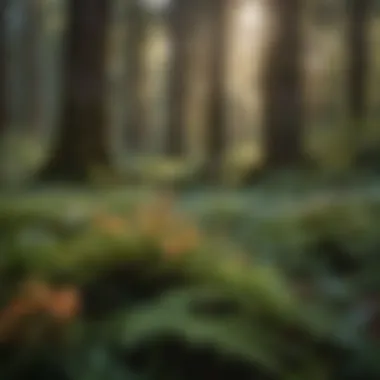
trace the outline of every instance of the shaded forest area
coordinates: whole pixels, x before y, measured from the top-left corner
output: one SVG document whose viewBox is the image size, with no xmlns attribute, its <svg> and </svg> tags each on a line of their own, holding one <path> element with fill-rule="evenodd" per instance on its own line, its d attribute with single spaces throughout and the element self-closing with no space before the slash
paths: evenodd
<svg viewBox="0 0 380 380">
<path fill-rule="evenodd" d="M 378 231 L 380 219 L 380 1 L 370 0 L 2 0 L 0 16 L 0 377 L 6 379 L 108 380 L 139 379 L 343 380 L 380 379 L 380 241 Z"/>
</svg>

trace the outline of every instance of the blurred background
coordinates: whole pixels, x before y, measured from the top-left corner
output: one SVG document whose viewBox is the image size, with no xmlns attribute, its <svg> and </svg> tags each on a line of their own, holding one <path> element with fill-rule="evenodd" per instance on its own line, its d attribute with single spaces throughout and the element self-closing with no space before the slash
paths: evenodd
<svg viewBox="0 0 380 380">
<path fill-rule="evenodd" d="M 67 165 L 83 166 L 82 181 L 95 168 L 111 166 L 122 176 L 133 171 L 134 177 L 170 180 L 176 177 L 210 178 L 211 172 L 226 182 L 246 181 L 267 166 L 282 168 L 304 166 L 320 173 L 332 173 L 333 178 L 350 168 L 373 169 L 377 156 L 379 109 L 379 6 L 377 1 L 321 0 L 293 1 L 286 6 L 273 1 L 176 1 L 163 0 L 121 1 L 113 0 L 103 4 L 80 2 L 84 6 L 61 0 L 3 0 L 1 21 L 2 131 L 3 153 L 1 177 L 8 184 L 19 184 L 40 170 L 63 149 Z M 103 152 L 84 153 L 83 140 L 87 135 L 101 143 Z M 75 173 L 57 173 L 64 168 L 55 167 L 56 175 L 73 181 Z"/>
<path fill-rule="evenodd" d="M 380 380 L 380 0 L 0 0 L 0 380 L 46 379 L 65 380 L 231 380 Z"/>
</svg>

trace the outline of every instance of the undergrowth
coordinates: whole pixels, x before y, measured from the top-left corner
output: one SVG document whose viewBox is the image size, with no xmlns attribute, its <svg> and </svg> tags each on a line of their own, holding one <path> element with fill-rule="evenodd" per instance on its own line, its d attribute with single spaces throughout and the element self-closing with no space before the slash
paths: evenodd
<svg viewBox="0 0 380 380">
<path fill-rule="evenodd" d="M 326 205 L 324 213 L 311 208 L 293 224 L 263 220 L 259 227 L 241 215 L 213 215 L 221 220 L 234 217 L 235 223 L 243 221 L 264 250 L 265 231 L 283 247 L 283 255 L 275 248 L 275 260 L 266 263 L 253 252 L 253 245 L 246 244 L 246 250 L 218 238 L 217 228 L 207 228 L 207 217 L 201 223 L 186 218 L 178 212 L 172 199 L 160 199 L 152 202 L 139 202 L 118 207 L 100 206 L 84 208 L 44 208 L 23 204 L 3 205 L 0 217 L 1 273 L 0 354 L 0 375 L 5 379 L 52 378 L 69 380 L 84 379 L 208 379 L 351 379 L 357 371 L 359 378 L 377 378 L 378 318 L 374 310 L 365 309 L 371 302 L 378 307 L 374 284 L 369 292 L 360 279 L 374 269 L 376 260 L 367 258 L 358 270 L 338 271 L 329 277 L 323 276 L 316 268 L 334 269 L 320 252 L 328 250 L 320 238 L 329 235 L 335 245 L 338 225 L 345 223 L 343 230 L 351 236 L 368 230 L 369 225 L 359 224 L 358 211 L 352 214 L 354 228 L 348 229 L 347 210 L 343 207 L 341 213 L 331 205 Z M 295 243 L 289 236 L 308 235 L 302 239 L 304 246 L 296 255 Z M 339 283 L 341 292 L 327 293 L 325 278 L 330 280 L 329 290 Z M 373 313 L 363 322 L 358 315 L 362 311 Z M 319 248 L 319 254 L 313 253 L 310 247 Z M 234 237 L 231 220 L 230 239 Z"/>
</svg>

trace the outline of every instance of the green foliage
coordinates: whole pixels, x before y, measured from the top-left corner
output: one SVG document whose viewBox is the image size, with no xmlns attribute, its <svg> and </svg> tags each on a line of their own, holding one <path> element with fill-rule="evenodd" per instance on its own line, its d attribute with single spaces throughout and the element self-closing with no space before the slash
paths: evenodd
<svg viewBox="0 0 380 380">
<path fill-rule="evenodd" d="M 378 262 L 374 254 L 378 245 L 376 229 L 380 208 L 377 203 L 349 198 L 339 201 L 325 198 L 295 202 L 277 210 L 276 215 L 260 212 L 251 196 L 248 201 L 242 194 L 236 202 L 216 198 L 198 208 L 191 202 L 180 207 L 191 209 L 197 216 L 202 232 L 175 210 L 177 205 L 169 199 L 152 202 L 152 197 L 146 192 L 142 199 L 110 196 L 102 197 L 71 196 L 66 199 L 58 195 L 0 204 L 0 243 L 3 254 L 0 260 L 2 313 L 0 313 L 0 331 L 6 306 L 16 296 L 18 285 L 30 277 L 52 284 L 72 284 L 78 290 L 82 303 L 82 313 L 72 317 L 58 339 L 43 335 L 43 339 L 33 343 L 33 351 L 40 353 L 23 364 L 25 375 L 14 375 L 15 379 L 31 378 L 33 373 L 39 372 L 38 378 L 52 378 L 42 374 L 40 364 L 66 375 L 62 379 L 134 379 L 207 378 L 227 373 L 226 378 L 291 379 L 339 379 L 332 371 L 346 369 L 353 364 L 361 375 L 365 369 L 378 374 L 377 361 L 371 362 L 369 352 L 375 354 L 378 345 L 366 329 L 360 316 L 363 300 L 370 289 L 378 289 Z M 340 246 L 352 250 L 351 254 L 361 260 L 360 270 L 349 276 L 334 272 L 325 257 L 314 254 L 314 249 L 324 239 L 331 239 Z M 6 340 L 4 352 L 11 352 L 17 362 L 21 351 L 31 352 L 26 343 L 18 343 L 16 353 Z M 343 347 L 351 351 L 348 362 L 338 359 Z M 312 285 L 315 289 L 305 297 L 299 287 Z M 9 371 L 8 361 L 1 355 L 0 370 Z M 237 241 L 252 255 L 242 253 Z M 228 233 L 229 242 L 219 236 Z"/>
</svg>

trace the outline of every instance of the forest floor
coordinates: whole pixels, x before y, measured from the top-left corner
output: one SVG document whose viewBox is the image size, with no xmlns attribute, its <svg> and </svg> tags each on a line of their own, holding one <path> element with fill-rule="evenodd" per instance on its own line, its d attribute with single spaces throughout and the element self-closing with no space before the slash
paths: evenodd
<svg viewBox="0 0 380 380">
<path fill-rule="evenodd" d="M 310 233 L 317 235 L 326 229 L 323 224 L 331 224 L 334 231 L 354 228 L 352 224 L 363 222 L 370 232 L 376 227 L 377 222 L 373 220 L 372 215 L 380 207 L 380 181 L 373 178 L 369 180 L 356 180 L 337 185 L 311 183 L 298 184 L 292 180 L 287 182 L 282 180 L 243 189 L 232 189 L 213 187 L 196 187 L 189 190 L 178 191 L 164 190 L 146 186 L 124 186 L 108 188 L 71 188 L 59 187 L 53 188 L 45 187 L 27 191 L 12 191 L 1 194 L 0 206 L 9 209 L 30 209 L 35 211 L 65 215 L 69 218 L 84 214 L 95 214 L 104 210 L 112 210 L 117 213 L 123 210 L 127 210 L 134 205 L 152 205 L 163 200 L 170 204 L 170 208 L 180 212 L 193 220 L 205 229 L 243 245 L 249 250 L 259 248 L 260 242 L 273 240 L 275 233 L 278 245 L 294 240 L 294 235 L 302 235 L 305 229 Z M 322 219 L 309 228 L 305 219 Z M 284 231 L 279 238 L 279 230 Z"/>
<path fill-rule="evenodd" d="M 208 366 L 213 366 L 201 347 L 207 342 L 212 352 L 217 352 L 219 366 L 229 365 L 224 352 L 231 352 L 246 361 L 247 356 L 255 369 L 256 362 L 270 369 L 266 352 L 261 352 L 271 341 L 273 333 L 282 339 L 268 352 L 281 362 L 295 336 L 287 337 L 288 324 L 302 331 L 301 353 L 310 351 L 318 360 L 318 368 L 324 368 L 324 359 L 314 354 L 314 331 L 333 345 L 354 351 L 355 356 L 342 362 L 334 358 L 334 367 L 356 368 L 361 378 L 379 379 L 378 340 L 373 344 L 380 318 L 376 311 L 367 310 L 367 299 L 379 293 L 379 264 L 380 182 L 376 178 L 358 179 L 330 185 L 287 177 L 287 179 L 274 179 L 246 189 L 196 186 L 186 190 L 166 190 L 145 186 L 127 186 L 91 188 L 39 187 L 32 190 L 9 191 L 0 194 L 0 243 L 5 253 L 0 270 L 4 279 L 14 274 L 14 264 L 22 263 L 29 273 L 47 274 L 58 281 L 66 276 L 79 288 L 81 301 L 87 317 L 101 313 L 101 322 L 82 325 L 85 338 L 75 349 L 83 356 L 92 354 L 96 343 L 111 359 L 107 374 L 111 380 L 121 378 L 113 374 L 121 365 L 111 354 L 121 346 L 133 354 L 149 337 L 148 354 L 154 358 L 155 346 L 167 341 L 155 337 L 168 331 L 182 342 L 178 355 L 193 366 L 205 359 Z M 213 306 L 215 288 L 224 297 L 233 294 L 244 313 L 238 312 L 227 318 L 207 315 Z M 181 374 L 171 378 L 186 378 L 186 371 L 191 371 L 179 360 L 165 357 L 161 361 Z M 339 378 L 325 376 L 306 366 L 299 379 Z M 140 232 L 140 228 L 151 228 L 150 221 L 160 230 L 164 227 L 163 236 L 153 237 Z M 174 214 L 174 227 L 184 228 L 165 231 L 166 216 Z M 178 276 L 191 277 L 191 286 L 182 287 L 175 282 Z M 134 209 L 141 206 L 142 225 L 135 226 Z M 276 319 L 267 318 L 257 319 L 257 306 Z M 168 273 L 175 278 L 167 289 L 153 292 L 166 284 Z M 278 379 L 295 379 L 284 368 Z M 82 369 L 83 373 L 96 366 L 97 359 Z M 12 293 L 4 288 L 2 298 L 9 299 Z M 143 263 L 138 271 L 133 265 L 136 258 Z M 103 278 L 105 269 L 112 266 L 110 277 Z M 197 304 L 204 305 L 206 311 L 192 310 Z M 153 376 L 146 379 L 170 379 L 165 372 L 163 377 Z M 201 371 L 195 378 L 211 378 Z M 250 379 L 234 373 L 230 378 Z M 152 293 L 146 301 L 146 286 Z M 202 299 L 211 291 L 210 301 Z M 60 300 L 53 299 L 51 309 Z M 50 356 L 43 359 L 51 365 Z"/>
</svg>

